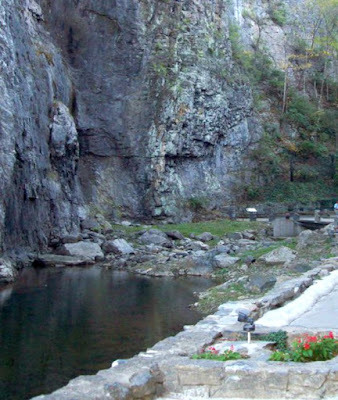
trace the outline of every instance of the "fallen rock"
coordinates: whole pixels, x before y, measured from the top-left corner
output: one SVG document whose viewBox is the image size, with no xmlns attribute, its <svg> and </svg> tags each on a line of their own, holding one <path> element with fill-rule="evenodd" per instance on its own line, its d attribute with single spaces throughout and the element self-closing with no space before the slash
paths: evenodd
<svg viewBox="0 0 338 400">
<path fill-rule="evenodd" d="M 263 274 L 258 274 L 250 277 L 249 281 L 246 285 L 246 288 L 252 292 L 256 292 L 261 293 L 272 288 L 275 284 L 277 280 L 275 276 Z"/>
<path fill-rule="evenodd" d="M 67 243 L 61 246 L 58 252 L 61 255 L 75 256 L 79 256 L 89 260 L 99 260 L 104 258 L 104 255 L 99 244 L 90 242 L 81 241 L 76 243 Z"/>
<path fill-rule="evenodd" d="M 174 240 L 183 240 L 186 238 L 178 231 L 167 231 L 169 232 L 165 232 L 168 237 Z"/>
<path fill-rule="evenodd" d="M 122 239 L 114 239 L 116 240 L 111 240 L 104 243 L 103 248 L 103 249 L 105 253 L 126 254 L 132 254 L 136 252 L 133 248 L 126 240 Z"/>
<path fill-rule="evenodd" d="M 303 249 L 307 247 L 312 246 L 316 243 L 326 240 L 326 237 L 314 231 L 308 230 L 306 230 L 301 232 L 298 236 L 297 250 Z"/>
<path fill-rule="evenodd" d="M 202 233 L 196 236 L 196 239 L 199 241 L 206 242 L 210 241 L 214 239 L 214 235 L 213 235 L 209 232 L 205 232 L 203 233 Z"/>
<path fill-rule="evenodd" d="M 232 232 L 230 233 L 226 234 L 227 238 L 234 240 L 239 240 L 243 238 L 243 236 L 241 232 Z"/>
<path fill-rule="evenodd" d="M 0 282 L 9 283 L 14 281 L 17 275 L 17 271 L 10 260 L 0 259 Z"/>
<path fill-rule="evenodd" d="M 232 266 L 237 263 L 240 259 L 239 257 L 233 257 L 229 256 L 226 254 L 219 254 L 214 257 L 214 260 L 216 268 L 226 268 Z"/>
<path fill-rule="evenodd" d="M 86 257 L 81 257 L 61 255 L 51 254 L 40 254 L 33 263 L 34 266 L 45 267 L 58 267 L 65 266 L 63 267 L 72 266 L 79 266 L 90 265 L 95 263 L 95 261 Z"/>
<path fill-rule="evenodd" d="M 151 244 L 169 248 L 173 247 L 172 241 L 169 239 L 165 233 L 159 230 L 155 229 L 150 229 L 152 230 L 147 231 L 141 235 L 139 239 L 141 243 L 147 244 Z"/>
<path fill-rule="evenodd" d="M 263 262 L 269 265 L 275 265 L 287 263 L 293 261 L 296 257 L 296 252 L 287 247 L 283 246 L 282 247 L 275 249 L 268 253 L 260 257 L 259 258 L 258 260 Z"/>
<path fill-rule="evenodd" d="M 196 251 L 201 250 L 208 251 L 210 247 L 206 244 L 204 242 L 198 241 L 191 241 L 187 243 L 186 242 L 185 247 L 188 250 Z"/>
</svg>

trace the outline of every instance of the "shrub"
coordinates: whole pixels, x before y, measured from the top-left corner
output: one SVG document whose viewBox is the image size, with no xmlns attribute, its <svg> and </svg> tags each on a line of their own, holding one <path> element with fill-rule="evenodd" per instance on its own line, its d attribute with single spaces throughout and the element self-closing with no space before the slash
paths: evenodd
<svg viewBox="0 0 338 400">
<path fill-rule="evenodd" d="M 289 361 L 300 362 L 323 361 L 329 360 L 338 355 L 338 340 L 334 338 L 332 331 L 329 334 L 322 337 L 320 336 L 311 336 L 307 334 L 293 342 L 290 350 L 284 351 L 277 351 L 272 354 L 270 358 L 271 361 Z"/>
</svg>

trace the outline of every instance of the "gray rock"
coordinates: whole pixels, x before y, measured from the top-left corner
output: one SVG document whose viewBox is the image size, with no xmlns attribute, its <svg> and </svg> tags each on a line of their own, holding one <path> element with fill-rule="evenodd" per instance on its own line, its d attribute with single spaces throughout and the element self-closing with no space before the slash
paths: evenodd
<svg viewBox="0 0 338 400">
<path fill-rule="evenodd" d="M 186 238 L 178 231 L 167 231 L 165 232 L 168 237 L 174 240 L 183 240 Z"/>
<path fill-rule="evenodd" d="M 17 271 L 10 260 L 2 259 L 0 259 L 0 282 L 9 283 L 14 281 L 17 275 Z"/>
<path fill-rule="evenodd" d="M 312 246 L 321 241 L 325 241 L 325 236 L 318 233 L 314 231 L 308 230 L 306 230 L 301 232 L 298 236 L 298 241 L 296 249 L 299 250 L 303 249 L 309 246 Z"/>
<path fill-rule="evenodd" d="M 287 247 L 283 246 L 281 247 L 276 249 L 260 257 L 259 258 L 258 260 L 265 263 L 269 265 L 276 265 L 281 264 L 288 263 L 292 261 L 296 258 L 296 252 Z"/>
<path fill-rule="evenodd" d="M 106 241 L 102 247 L 105 253 L 126 254 L 132 254 L 136 252 L 133 248 L 126 240 L 122 239 L 114 239 L 116 240 Z"/>
<path fill-rule="evenodd" d="M 265 275 L 259 274 L 250 277 L 249 281 L 246 285 L 246 289 L 247 288 L 251 291 L 260 293 L 270 289 L 274 286 L 277 280 L 275 276 L 269 275 L 263 274 Z"/>
<path fill-rule="evenodd" d="M 241 259 L 237 257 L 233 257 L 223 254 L 219 254 L 214 257 L 214 260 L 216 268 L 227 268 L 232 266 L 238 262 Z"/>
<path fill-rule="evenodd" d="M 209 250 L 210 247 L 206 244 L 200 241 L 190 241 L 185 244 L 185 248 L 189 250 L 196 251 L 201 250 L 205 250 L 203 251 Z"/>
<path fill-rule="evenodd" d="M 204 232 L 204 233 L 197 235 L 196 238 L 198 241 L 206 242 L 210 241 L 214 239 L 214 235 L 213 235 L 209 232 Z"/>
<path fill-rule="evenodd" d="M 133 400 L 134 398 L 131 392 L 129 387 L 118 382 L 114 382 L 113 384 L 105 384 L 104 389 L 107 396 L 109 398 L 116 400 Z"/>
<path fill-rule="evenodd" d="M 81 241 L 76 243 L 69 243 L 62 245 L 59 250 L 59 254 L 64 255 L 75 256 L 79 256 L 91 260 L 99 260 L 104 258 L 104 255 L 102 251 L 100 246 L 96 243 L 88 242 Z"/>
<path fill-rule="evenodd" d="M 82 236 L 79 234 L 76 234 L 72 235 L 66 235 L 61 237 L 61 242 L 64 243 L 74 243 L 78 242 L 82 240 Z"/>
<path fill-rule="evenodd" d="M 232 233 L 228 233 L 227 236 L 230 239 L 234 240 L 238 240 L 243 238 L 243 236 L 241 232 L 230 232 Z"/>
<path fill-rule="evenodd" d="M 94 260 L 87 257 L 77 256 L 71 256 L 51 254 L 42 254 L 37 257 L 33 263 L 33 265 L 47 267 L 76 266 L 80 266 L 94 264 L 95 262 Z"/>
<path fill-rule="evenodd" d="M 141 235 L 139 239 L 141 243 L 155 245 L 163 247 L 169 248 L 173 247 L 172 241 L 169 239 L 165 233 L 159 230 L 151 229 L 151 230 L 147 231 Z"/>
</svg>

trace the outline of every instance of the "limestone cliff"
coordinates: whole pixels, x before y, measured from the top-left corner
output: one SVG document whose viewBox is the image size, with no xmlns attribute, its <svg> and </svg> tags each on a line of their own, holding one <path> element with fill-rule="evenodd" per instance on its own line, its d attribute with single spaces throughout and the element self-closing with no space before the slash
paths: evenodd
<svg viewBox="0 0 338 400">
<path fill-rule="evenodd" d="M 241 184 L 249 178 L 252 165 L 247 154 L 261 136 L 261 128 L 252 108 L 251 88 L 237 74 L 229 38 L 229 24 L 237 18 L 252 39 L 255 27 L 245 27 L 241 20 L 243 1 L 209 0 L 3 0 L 0 5 L 1 118 L 0 155 L 1 166 L 0 239 L 2 250 L 7 251 L 21 245 L 37 249 L 46 247 L 53 237 L 77 232 L 81 221 L 94 209 L 113 217 L 124 215 L 140 218 L 190 219 L 191 215 L 187 206 L 191 201 L 205 201 L 210 209 L 232 203 Z M 259 7 L 265 7 L 264 2 L 256 1 Z"/>
</svg>

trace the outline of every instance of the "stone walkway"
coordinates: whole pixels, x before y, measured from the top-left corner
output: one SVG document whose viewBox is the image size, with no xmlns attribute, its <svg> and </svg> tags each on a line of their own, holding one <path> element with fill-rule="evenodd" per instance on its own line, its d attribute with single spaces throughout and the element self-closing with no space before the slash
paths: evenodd
<svg viewBox="0 0 338 400">
<path fill-rule="evenodd" d="M 315 328 L 308 326 L 305 319 L 300 326 L 299 321 L 308 309 L 315 311 L 314 304 L 319 304 L 320 298 L 334 292 L 338 282 L 338 257 L 324 261 L 321 266 L 307 272 L 300 277 L 281 283 L 266 295 L 258 299 L 223 304 L 215 314 L 208 316 L 194 326 L 187 326 L 183 332 L 165 339 L 146 351 L 124 362 L 115 362 L 113 367 L 107 370 L 99 371 L 97 375 L 79 377 L 73 380 L 66 386 L 49 395 L 36 396 L 35 400 L 87 400 L 112 399 L 117 400 L 150 399 L 155 398 L 165 400 L 197 400 L 209 398 L 218 399 L 291 399 L 295 400 L 310 399 L 337 399 L 338 387 L 338 358 L 324 362 L 308 363 L 288 363 L 268 362 L 267 350 L 256 351 L 250 358 L 223 363 L 209 360 L 192 360 L 191 356 L 207 346 L 219 345 L 220 339 L 228 337 L 231 332 L 242 333 L 243 324 L 237 322 L 238 310 L 246 309 L 257 319 L 255 332 L 266 332 L 279 330 L 281 326 L 292 332 L 312 333 Z M 332 329 L 330 324 L 330 328 L 337 337 L 338 329 Z M 225 341 L 222 345 L 231 345 Z M 275 321 L 280 324 L 275 328 Z M 280 309 L 271 311 L 275 307 Z M 291 325 L 296 321 L 298 325 Z"/>
</svg>

